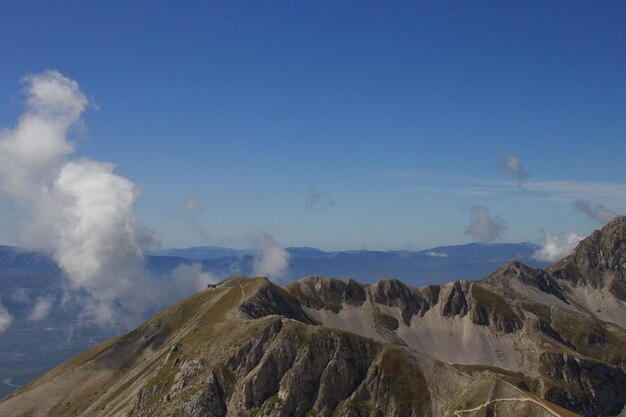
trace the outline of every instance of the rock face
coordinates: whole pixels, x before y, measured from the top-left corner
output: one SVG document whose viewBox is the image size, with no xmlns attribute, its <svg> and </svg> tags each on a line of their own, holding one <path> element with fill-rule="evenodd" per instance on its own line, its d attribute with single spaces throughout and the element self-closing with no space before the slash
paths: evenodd
<svg viewBox="0 0 626 417">
<path fill-rule="evenodd" d="M 405 416 L 574 416 L 624 415 L 626 411 L 626 327 L 625 280 L 626 218 L 618 218 L 580 243 L 570 256 L 543 272 L 513 261 L 479 282 L 458 281 L 415 289 L 391 278 L 368 286 L 314 275 L 281 288 L 264 278 L 233 277 L 167 309 L 132 332 L 102 344 L 57 367 L 0 402 L 0 416 L 123 416 L 127 417 L 336 416 L 362 417 Z"/>
<path fill-rule="evenodd" d="M 607 289 L 617 300 L 626 301 L 626 216 L 619 216 L 609 223 L 601 230 L 595 231 L 575 248 L 571 255 L 556 265 L 554 273 L 556 277 L 570 282 L 578 286 L 588 286 L 596 290 Z"/>
<path fill-rule="evenodd" d="M 571 256 L 571 261 L 584 271 L 603 272 L 611 271 L 623 274 L 626 267 L 626 216 L 619 216 L 609 223 L 601 230 L 596 231 L 577 246 Z"/>
</svg>

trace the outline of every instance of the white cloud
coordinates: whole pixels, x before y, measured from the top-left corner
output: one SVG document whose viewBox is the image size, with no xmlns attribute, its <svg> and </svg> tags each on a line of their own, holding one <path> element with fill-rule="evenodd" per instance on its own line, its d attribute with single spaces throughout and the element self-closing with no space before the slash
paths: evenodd
<svg viewBox="0 0 626 417">
<path fill-rule="evenodd" d="M 54 298 L 50 297 L 38 297 L 32 310 L 30 314 L 28 315 L 27 319 L 31 321 L 38 321 L 46 318 L 49 314 L 53 306 Z"/>
<path fill-rule="evenodd" d="M 283 247 L 276 242 L 271 234 L 264 232 L 248 235 L 247 240 L 257 251 L 253 263 L 253 274 L 261 276 L 267 276 L 268 278 L 277 279 L 286 278 L 286 274 L 288 269 L 290 255 Z"/>
<path fill-rule="evenodd" d="M 206 288 L 208 284 L 212 284 L 217 282 L 217 280 L 212 274 L 202 271 L 202 267 L 200 263 L 195 263 L 193 264 L 183 264 L 174 269 L 172 276 L 172 290 L 177 292 L 177 298 L 183 298 Z"/>
<path fill-rule="evenodd" d="M 6 331 L 4 330 L 8 329 L 12 322 L 13 318 L 12 316 L 5 307 L 1 304 L 0 305 L 0 333 Z"/>
<path fill-rule="evenodd" d="M 89 105 L 89 101 L 80 89 L 77 83 L 55 71 L 49 71 L 25 78 L 27 108 L 14 128 L 0 132 L 0 194 L 9 197 L 21 210 L 19 230 L 23 245 L 37 248 L 46 247 L 53 249 L 53 256 L 66 275 L 66 300 L 82 303 L 84 317 L 100 323 L 121 323 L 129 326 L 141 319 L 145 311 L 171 303 L 177 291 L 151 277 L 145 269 L 142 247 L 157 245 L 159 239 L 154 233 L 137 225 L 134 216 L 134 208 L 140 193 L 138 188 L 132 181 L 115 173 L 115 167 L 112 163 L 94 161 L 86 158 L 71 158 L 75 147 L 68 139 L 71 129 L 82 126 L 81 115 Z M 32 319 L 42 317 L 52 308 L 43 299 L 33 312 Z M 181 280 L 172 279 L 179 285 Z"/>
<path fill-rule="evenodd" d="M 617 213 L 604 207 L 603 205 L 599 204 L 594 208 L 588 200 L 577 199 L 574 204 L 577 210 L 600 222 L 602 224 L 606 224 L 618 215 Z"/>
<path fill-rule="evenodd" d="M 49 71 L 25 78 L 28 109 L 20 118 L 14 129 L 1 131 L 0 136 L 0 190 L 12 196 L 28 199 L 30 195 L 42 193 L 51 180 L 50 175 L 62 165 L 65 157 L 74 151 L 74 145 L 65 139 L 68 130 L 79 122 L 81 115 L 88 105 L 88 101 L 75 82 L 54 71 Z"/>
<path fill-rule="evenodd" d="M 583 238 L 575 233 L 571 232 L 562 234 L 555 234 L 548 231 L 543 231 L 543 237 L 541 243 L 541 248 L 536 251 L 533 255 L 534 259 L 553 262 L 568 256 L 575 247 Z"/>
<path fill-rule="evenodd" d="M 55 260 L 68 276 L 70 285 L 75 290 L 86 290 L 90 296 L 85 301 L 87 315 L 101 322 L 117 321 L 121 314 L 137 317 L 154 303 L 159 294 L 150 294 L 154 287 L 148 283 L 149 277 L 144 268 L 140 241 L 134 217 L 134 207 L 139 195 L 138 189 L 131 181 L 114 173 L 112 164 L 82 159 L 67 162 L 60 170 L 50 191 L 55 200 L 46 209 L 43 217 L 46 228 L 51 226 L 56 237 L 53 242 Z"/>
<path fill-rule="evenodd" d="M 491 217 L 489 209 L 482 206 L 473 206 L 471 209 L 471 221 L 465 232 L 465 234 L 469 235 L 477 241 L 488 243 L 501 238 L 501 234 L 506 230 L 506 226 L 503 220 L 496 216 Z"/>
<path fill-rule="evenodd" d="M 55 258 L 77 286 L 90 285 L 89 281 L 95 276 L 101 275 L 111 261 L 117 261 L 127 257 L 140 258 L 141 252 L 137 243 L 133 215 L 133 208 L 139 192 L 133 183 L 126 179 L 113 173 L 114 165 L 82 159 L 69 162 L 61 169 L 52 190 L 64 204 L 57 213 L 56 226 L 58 237 Z"/>
<path fill-rule="evenodd" d="M 427 254 L 426 255 L 430 257 L 442 258 L 449 257 L 449 255 L 448 254 L 434 251 L 429 251 L 425 253 Z"/>
</svg>

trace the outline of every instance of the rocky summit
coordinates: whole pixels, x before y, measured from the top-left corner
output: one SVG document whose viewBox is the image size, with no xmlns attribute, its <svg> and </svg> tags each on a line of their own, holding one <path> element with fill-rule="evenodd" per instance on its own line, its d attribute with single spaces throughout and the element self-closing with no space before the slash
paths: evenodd
<svg viewBox="0 0 626 417">
<path fill-rule="evenodd" d="M 169 417 L 292 416 L 400 417 L 425 416 L 473 417 L 486 416 L 626 416 L 626 217 L 619 217 L 581 242 L 571 255 L 544 271 L 513 261 L 480 281 L 459 281 L 415 289 L 391 278 L 367 285 L 313 275 L 282 287 L 262 278 L 233 277 L 172 306 L 133 331 L 98 345 L 52 370 L 0 401 L 0 416 L 165 416 Z"/>
</svg>

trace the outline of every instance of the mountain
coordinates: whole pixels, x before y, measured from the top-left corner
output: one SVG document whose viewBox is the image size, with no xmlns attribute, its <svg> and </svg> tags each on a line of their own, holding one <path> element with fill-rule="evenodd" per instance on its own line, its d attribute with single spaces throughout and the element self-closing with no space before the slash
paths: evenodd
<svg viewBox="0 0 626 417">
<path fill-rule="evenodd" d="M 533 258 L 539 247 L 529 243 L 509 243 L 493 244 L 472 243 L 464 245 L 438 247 L 417 252 L 405 251 L 343 251 L 327 252 L 307 247 L 297 248 L 291 247 L 286 249 L 290 257 L 287 271 L 281 278 L 285 281 L 291 281 L 313 274 L 317 274 L 342 278 L 358 278 L 360 282 L 370 283 L 386 277 L 393 277 L 415 285 L 446 282 L 455 279 L 477 279 L 482 277 L 511 260 L 518 260 L 537 267 L 543 267 L 549 264 Z M 219 276 L 240 275 L 252 275 L 254 270 L 254 250 L 240 250 L 212 247 L 193 247 L 195 248 L 163 250 L 152 254 L 172 256 L 202 263 L 203 269 Z"/>
<path fill-rule="evenodd" d="M 232 277 L 165 310 L 131 332 L 101 344 L 69 360 L 0 401 L 0 416 L 238 416 L 475 416 L 587 416 L 626 415 L 626 310 L 624 292 L 626 265 L 626 217 L 619 217 L 580 243 L 570 256 L 544 271 L 513 260 L 482 280 L 413 287 L 392 278 L 368 284 L 313 275 L 281 287 L 264 278 Z"/>
<path fill-rule="evenodd" d="M 36 321 L 28 319 L 37 299 L 62 300 L 64 295 L 62 272 L 49 254 L 0 245 L 0 301 L 11 313 L 15 319 L 11 327 L 4 332 L 0 340 L 0 384 L 0 398 L 72 356 L 128 329 L 117 326 L 101 327 L 81 319 L 79 307 L 52 308 L 49 317 Z M 443 282 L 460 278 L 479 278 L 512 259 L 529 261 L 537 246 L 524 244 L 473 244 L 443 247 L 418 252 L 396 251 L 389 252 L 367 251 L 326 252 L 310 247 L 286 248 L 290 255 L 289 281 L 315 273 L 342 278 L 358 277 L 361 282 L 372 282 L 385 277 L 396 277 L 415 285 Z M 166 279 L 180 265 L 200 262 L 203 269 L 218 277 L 225 277 L 237 274 L 252 274 L 254 267 L 253 250 L 239 250 L 216 247 L 194 247 L 196 248 L 163 250 L 159 256 L 146 256 L 146 265 L 153 275 Z"/>
<path fill-rule="evenodd" d="M 48 254 L 44 251 L 31 251 L 20 248 L 0 245 L 0 268 L 4 270 L 16 269 L 20 270 L 39 271 L 52 273 L 60 271 L 56 264 Z"/>
<path fill-rule="evenodd" d="M 441 283 L 456 279 L 477 279 L 483 277 L 510 260 L 517 260 L 538 267 L 543 267 L 549 264 L 532 258 L 539 247 L 529 243 L 514 243 L 492 244 L 473 243 L 464 245 L 440 247 L 417 252 L 403 251 L 360 251 L 326 252 L 324 256 L 308 257 L 293 256 L 289 263 L 288 280 L 294 280 L 308 275 L 316 274 L 346 279 L 357 278 L 360 282 L 371 283 L 384 278 L 393 277 L 417 286 L 435 283 Z"/>
<path fill-rule="evenodd" d="M 162 249 L 151 251 L 148 254 L 152 256 L 163 256 L 183 258 L 190 260 L 198 260 L 213 259 L 233 257 L 237 257 L 254 254 L 254 250 L 248 249 L 240 250 L 229 248 L 213 246 L 197 246 L 183 249 L 179 248 Z"/>
</svg>

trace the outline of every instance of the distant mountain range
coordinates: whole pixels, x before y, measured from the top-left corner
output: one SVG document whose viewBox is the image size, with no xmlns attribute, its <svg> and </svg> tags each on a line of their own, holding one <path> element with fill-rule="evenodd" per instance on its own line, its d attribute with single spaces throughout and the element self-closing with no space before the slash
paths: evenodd
<svg viewBox="0 0 626 417">
<path fill-rule="evenodd" d="M 0 302 L 14 315 L 14 322 L 0 337 L 0 398 L 51 367 L 107 338 L 126 330 L 118 327 L 101 328 L 80 320 L 78 308 L 53 308 L 48 318 L 38 321 L 28 320 L 34 301 L 42 297 L 52 297 L 60 301 L 64 296 L 62 272 L 47 253 L 0 245 Z M 531 258 L 538 247 L 529 243 L 511 244 L 473 244 L 441 247 L 416 252 L 402 251 L 358 251 L 327 252 L 308 247 L 288 248 L 290 259 L 286 277 L 281 283 L 291 282 L 310 275 L 322 275 L 348 279 L 353 278 L 364 284 L 392 277 L 417 286 L 447 282 L 454 279 L 479 279 L 513 259 L 535 266 L 546 265 Z M 151 253 L 146 258 L 147 267 L 153 274 L 165 279 L 177 266 L 200 262 L 202 269 L 221 279 L 236 275 L 252 275 L 255 251 L 216 247 L 195 247 L 186 249 L 167 249 Z"/>
<path fill-rule="evenodd" d="M 201 260 L 222 258 L 231 257 L 238 257 L 246 255 L 252 255 L 256 252 L 252 249 L 247 249 L 241 250 L 223 247 L 211 246 L 197 246 L 182 249 L 180 248 L 172 248 L 149 251 L 147 255 L 156 256 L 161 256 L 178 257 L 193 260 Z"/>
<path fill-rule="evenodd" d="M 539 247 L 528 242 L 518 243 L 483 243 L 476 242 L 460 245 L 443 246 L 417 251 L 398 250 L 386 251 L 353 250 L 339 251 L 324 251 L 320 249 L 311 247 L 286 247 L 287 252 L 292 256 L 298 258 L 326 258 L 342 254 L 350 254 L 354 255 L 372 253 L 400 254 L 404 255 L 408 254 L 432 258 L 453 256 L 466 260 L 483 261 L 489 259 L 498 259 L 516 256 L 530 257 Z M 150 251 L 146 254 L 153 256 L 167 256 L 178 257 L 193 260 L 201 260 L 254 255 L 258 252 L 254 249 L 237 249 L 215 246 L 197 246 L 186 248 L 169 248 Z M 4 248 L 10 248 L 0 246 L 0 251 Z"/>
<path fill-rule="evenodd" d="M 373 282 L 383 278 L 393 277 L 415 285 L 446 282 L 452 279 L 478 279 L 489 273 L 495 268 L 511 260 L 517 260 L 534 267 L 543 267 L 549 263 L 534 259 L 533 255 L 540 247 L 530 243 L 505 243 L 493 244 L 472 243 L 464 245 L 444 246 L 415 252 L 409 251 L 370 251 L 362 250 L 326 252 L 315 248 L 305 247 L 290 247 L 286 249 L 290 255 L 289 268 L 282 282 L 296 280 L 309 275 L 318 274 L 340 278 L 354 278 L 364 282 Z M 205 270 L 223 277 L 237 274 L 246 275 L 253 275 L 253 262 L 256 251 L 252 249 L 241 250 L 210 246 L 182 249 L 167 249 L 151 252 L 151 256 L 170 257 L 169 261 L 162 259 L 148 259 L 148 264 L 155 273 L 166 273 L 177 265 L 178 259 L 201 262 Z"/>
</svg>

